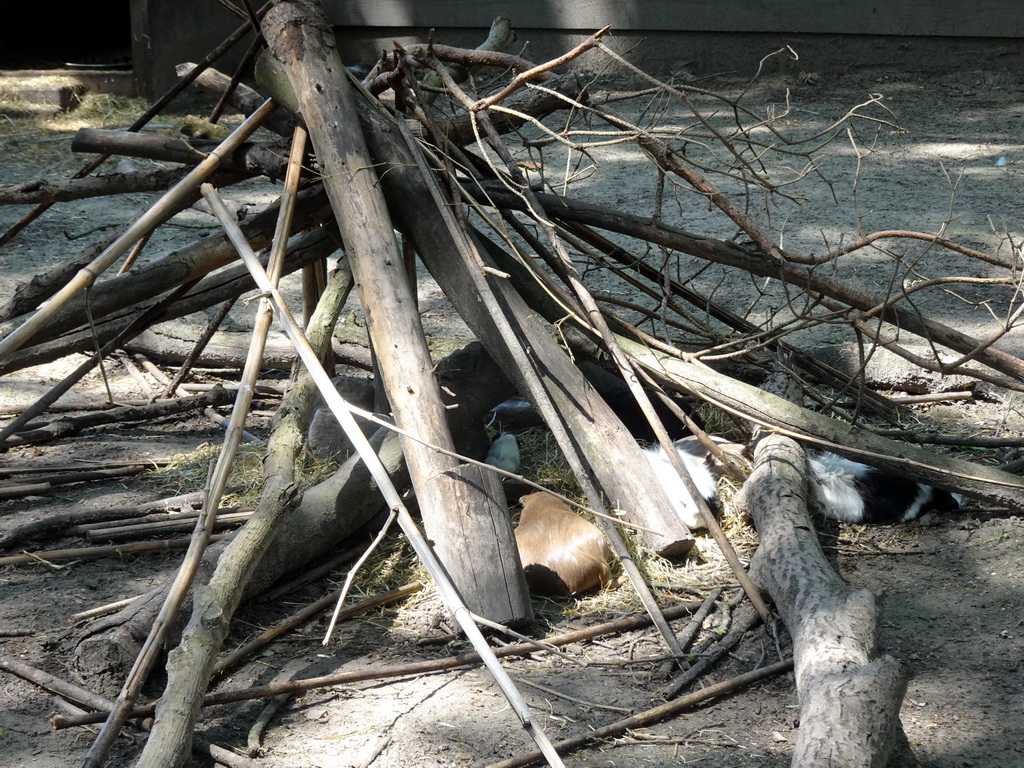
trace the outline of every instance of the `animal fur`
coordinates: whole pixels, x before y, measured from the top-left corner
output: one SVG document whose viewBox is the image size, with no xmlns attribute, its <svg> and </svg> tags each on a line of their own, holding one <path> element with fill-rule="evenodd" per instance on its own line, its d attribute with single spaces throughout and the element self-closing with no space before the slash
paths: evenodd
<svg viewBox="0 0 1024 768">
<path fill-rule="evenodd" d="M 578 516 L 563 502 L 549 493 L 539 492 L 522 497 L 522 512 L 515 536 L 528 587 L 532 593 L 565 597 L 604 587 L 610 583 L 611 573 L 608 562 L 609 546 L 606 537 L 596 526 Z"/>
<path fill-rule="evenodd" d="M 885 472 L 831 453 L 819 453 L 808 456 L 810 492 L 818 505 L 820 514 L 848 523 L 891 524 L 908 522 L 929 511 L 951 511 L 959 508 L 961 498 L 955 494 Z"/>
<path fill-rule="evenodd" d="M 723 470 L 697 438 L 690 436 L 675 441 L 674 446 L 697 491 L 715 514 L 719 511 L 719 500 L 717 484 Z M 669 496 L 683 522 L 691 529 L 705 528 L 696 502 L 690 494 L 661 446 L 654 446 L 643 451 L 656 477 Z M 728 445 L 723 438 L 712 437 L 723 446 Z"/>
</svg>

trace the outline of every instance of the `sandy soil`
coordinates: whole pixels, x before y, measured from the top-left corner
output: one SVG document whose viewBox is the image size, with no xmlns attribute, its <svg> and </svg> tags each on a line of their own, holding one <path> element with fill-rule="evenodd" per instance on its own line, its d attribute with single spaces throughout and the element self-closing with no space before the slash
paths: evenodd
<svg viewBox="0 0 1024 768">
<path fill-rule="evenodd" d="M 885 126 L 858 145 L 841 139 L 825 150 L 821 167 L 834 187 L 808 179 L 802 203 L 752 210 L 794 252 L 814 253 L 866 231 L 894 228 L 947 232 L 964 244 L 1008 256 L 1022 237 L 1024 87 L 1018 74 L 989 68 L 922 77 L 887 70 L 883 63 L 827 78 L 807 72 L 774 76 L 755 87 L 745 101 L 752 110 L 781 109 L 789 88 L 793 106 L 786 125 L 808 135 L 879 92 L 901 129 Z M 1024 582 L 1020 570 L 1024 524 L 1018 511 L 969 507 L 961 512 L 903 527 L 822 526 L 822 541 L 844 579 L 878 594 L 883 610 L 880 646 L 906 663 L 910 681 L 901 719 L 917 762 L 930 768 L 1024 766 L 1024 674 Z M 390 766 L 485 765 L 533 747 L 485 671 L 467 670 L 317 690 L 293 698 L 269 724 L 260 764 L 291 767 L 358 765 Z M 570 766 L 784 766 L 796 736 L 798 709 L 791 676 L 781 676 L 652 727 L 568 755 Z M 166 552 L 0 567 L 0 652 L 70 679 L 70 651 L 81 630 L 67 625 L 70 613 L 144 592 L 178 567 L 179 554 Z M 566 648 L 583 666 L 544 654 L 506 664 L 555 740 L 659 704 L 665 682 L 658 636 L 648 628 Z M 428 589 L 402 607 L 344 624 L 326 649 L 319 644 L 326 615 L 287 636 L 221 683 L 232 687 L 447 655 L 465 650 L 463 643 L 421 644 L 447 630 L 437 597 Z M 55 701 L 38 687 L 5 674 L 0 694 L 0 764 L 50 768 L 79 762 L 93 739 L 91 732 L 49 729 Z M 142 194 L 130 200 L 93 200 L 59 205 L 0 253 L 1 301 L 25 277 L 82 246 L 82 233 L 117 223 L 152 199 Z M 221 440 L 218 428 L 199 419 L 98 431 L 51 446 L 10 450 L 2 461 L 9 467 L 120 457 L 164 457 Z M 47 495 L 1 503 L 0 528 L 76 507 L 133 504 L 175 492 L 151 478 L 56 488 Z M 573 195 L 649 215 L 655 185 L 642 154 L 628 147 L 609 147 L 598 156 L 599 172 L 575 184 Z M 973 401 L 920 409 L 919 419 L 959 432 L 1021 435 L 1020 397 L 982 387 Z M 924 298 L 927 309 L 959 329 L 984 337 L 1013 299 L 1013 287 L 970 286 Z M 7 183 L 66 172 L 73 164 L 44 138 L 13 123 L 0 130 L 2 179 Z M 891 275 L 909 267 L 937 273 L 963 263 L 919 244 L 898 248 L 899 259 L 881 252 L 841 265 L 842 279 L 880 290 Z M 736 592 L 710 541 L 700 541 L 706 560 L 677 564 L 659 595 L 666 601 L 701 599 L 717 584 Z M 696 287 L 741 298 L 755 322 L 780 313 L 785 305 L 774 287 L 733 278 L 713 267 L 693 277 Z M 605 620 L 636 607 L 622 599 L 536 604 L 549 633 Z M 231 642 L 237 642 L 333 588 L 342 571 L 277 601 L 244 608 Z M 205 712 L 197 732 L 228 749 L 241 749 L 262 703 L 245 703 Z M 754 631 L 704 682 L 716 682 L 776 659 L 787 646 Z M 669 217 L 688 230 L 729 237 L 735 233 L 694 196 L 670 190 Z M 0 386 L 3 408 L 18 409 L 51 384 L 66 365 L 57 364 L 5 377 Z M 466 333 L 429 280 L 420 289 L 429 335 L 458 338 Z M 153 253 L 213 230 L 212 220 L 190 211 L 178 217 L 148 249 Z M 840 327 L 820 326 L 805 339 L 813 348 L 839 348 L 851 339 Z M 145 735 L 128 729 L 109 764 L 131 765 Z M 139 399 L 138 385 L 119 367 L 110 374 L 116 397 Z M 92 376 L 63 402 L 102 401 L 102 381 Z M 701 637 L 712 641 L 729 619 L 724 609 L 712 614 Z M 753 534 L 734 524 L 742 555 L 750 556 Z M 658 121 L 676 127 L 691 120 L 673 108 Z M 5 228 L 27 209 L 0 208 L 0 227 Z M 1021 354 L 1020 337 L 1010 336 L 1002 347 Z M 273 192 L 251 188 L 236 193 L 248 199 Z M 45 546 L 75 546 L 81 539 L 64 538 Z M 610 284 L 597 270 L 589 276 L 599 288 Z M 255 419 L 251 430 L 266 435 L 266 420 Z M 551 168 L 562 168 L 554 152 L 544 158 Z M 1014 458 L 1006 452 L 983 457 L 992 461 Z M 11 630 L 31 630 L 25 637 L 4 637 Z M 978 278 L 995 272 L 974 264 Z"/>
</svg>

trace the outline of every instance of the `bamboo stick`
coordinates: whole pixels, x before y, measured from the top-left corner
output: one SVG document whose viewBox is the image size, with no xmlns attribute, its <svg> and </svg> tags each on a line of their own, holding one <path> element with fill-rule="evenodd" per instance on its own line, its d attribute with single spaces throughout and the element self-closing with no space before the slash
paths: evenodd
<svg viewBox="0 0 1024 768">
<path fill-rule="evenodd" d="M 208 479 L 204 501 L 205 516 L 197 522 L 192 544 L 158 618 L 119 696 L 114 709 L 90 749 L 83 764 L 84 768 L 101 765 L 125 720 L 125 713 L 132 705 L 156 658 L 156 652 L 179 609 L 185 592 L 190 587 L 204 550 L 214 528 L 216 517 L 211 511 L 218 508 L 229 478 L 231 467 L 243 438 L 245 421 L 262 362 L 263 353 L 272 318 L 271 306 L 264 298 L 260 303 L 249 351 L 221 451 Z M 268 281 L 275 288 L 282 274 L 284 257 L 287 249 L 287 237 L 295 207 L 295 196 L 301 168 L 301 155 L 297 160 L 294 143 L 304 145 L 305 131 L 297 126 L 278 218 L 278 224 L 270 260 Z M 248 136 L 276 107 L 269 101 L 242 125 L 252 125 L 244 135 Z M 240 128 L 232 136 L 239 134 Z"/>
</svg>

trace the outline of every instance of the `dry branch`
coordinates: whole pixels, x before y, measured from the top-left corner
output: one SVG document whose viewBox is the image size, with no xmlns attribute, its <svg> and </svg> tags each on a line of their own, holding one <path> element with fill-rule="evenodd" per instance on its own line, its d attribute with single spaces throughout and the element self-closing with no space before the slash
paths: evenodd
<svg viewBox="0 0 1024 768">
<path fill-rule="evenodd" d="M 187 173 L 187 169 L 172 168 L 128 173 L 117 173 L 82 179 L 58 180 L 35 180 L 18 184 L 0 185 L 0 205 L 49 204 L 111 195 L 162 191 L 175 184 Z M 215 183 L 226 186 L 241 178 L 237 174 L 217 173 L 210 179 Z"/>
<path fill-rule="evenodd" d="M 295 466 L 302 449 L 308 403 L 313 387 L 308 380 L 293 386 L 282 404 L 270 441 L 264 467 L 264 483 L 258 507 L 248 524 L 225 550 L 208 581 L 197 588 L 189 622 L 177 647 L 170 652 L 167 663 L 168 683 L 140 764 L 161 766 L 182 764 L 199 707 L 199 698 L 208 685 L 217 654 L 230 626 L 230 621 L 263 554 L 284 525 L 292 509 L 297 489 Z M 351 282 L 339 276 L 325 293 L 309 328 L 319 350 L 329 343 L 330 333 L 346 299 Z M 272 277 L 263 272 L 264 289 L 276 290 L 288 223 L 278 228 L 279 241 L 275 244 Z M 262 351 L 262 338 L 254 335 L 253 354 L 246 365 L 252 382 L 259 368 Z M 258 262 L 237 230 L 227 230 L 243 259 Z M 208 498 L 218 498 L 227 484 L 226 466 L 212 481 Z M 264 299 L 264 320 L 257 325 L 265 332 L 269 328 L 271 304 Z M 276 299 L 274 304 L 287 328 L 291 318 Z M 282 219 L 287 222 L 290 207 L 287 200 L 282 201 Z M 218 198 L 205 195 L 216 206 Z M 288 173 L 297 184 L 297 174 Z M 304 146 L 304 134 L 298 148 Z"/>
<path fill-rule="evenodd" d="M 183 137 L 135 134 L 111 130 L 84 128 L 79 130 L 72 144 L 72 152 L 93 152 L 178 163 L 187 166 L 194 166 L 202 162 L 217 145 L 213 142 L 197 140 L 188 141 Z M 247 177 L 263 175 L 272 180 L 281 180 L 285 174 L 287 148 L 281 143 L 268 144 L 247 142 L 221 158 L 219 168 L 221 172 L 229 172 Z"/>
<path fill-rule="evenodd" d="M 226 236 L 204 238 L 138 267 L 127 273 L 104 281 L 91 289 L 89 305 L 93 316 L 97 320 L 141 301 L 146 301 L 174 287 L 194 281 L 235 260 L 235 254 Z M 69 300 L 61 312 L 52 317 L 44 330 L 35 335 L 36 342 L 52 338 L 87 324 L 86 302 L 81 298 Z M 252 248 L 259 249 L 269 244 L 277 214 L 276 205 L 257 215 L 242 226 Z M 322 190 L 315 190 L 301 196 L 295 226 L 296 230 L 303 230 L 320 222 L 326 200 Z M 29 321 L 27 315 L 0 324 L 0 334 L 5 334 Z M 3 372 L 11 370 L 5 361 L 0 361 Z"/>
<path fill-rule="evenodd" d="M 180 538 L 160 541 L 129 543 L 105 546 L 94 546 L 55 550 L 41 550 L 19 555 L 0 557 L 0 565 L 19 564 L 35 562 L 44 563 L 50 561 L 100 558 L 115 555 L 119 556 L 125 553 L 157 551 L 186 548 L 190 542 L 190 538 Z M 212 537 L 210 541 L 219 541 L 227 534 L 218 534 Z"/>
<path fill-rule="evenodd" d="M 619 233 L 705 259 L 710 262 L 737 268 L 761 277 L 777 278 L 810 293 L 822 294 L 863 312 L 879 312 L 882 318 L 931 342 L 965 354 L 974 354 L 977 361 L 1019 381 L 1024 381 L 1024 361 L 1013 355 L 985 345 L 982 341 L 900 305 L 892 305 L 887 298 L 871 294 L 825 274 L 821 270 L 744 248 L 737 244 L 688 232 L 654 219 L 625 214 L 603 207 L 548 194 L 536 194 L 546 214 L 565 223 L 581 223 Z M 521 198 L 496 185 L 485 185 L 478 198 L 482 204 L 493 204 L 505 209 L 526 210 L 526 205 Z M 969 369 L 955 371 L 969 375 Z"/>
<path fill-rule="evenodd" d="M 628 731 L 647 727 L 714 698 L 735 692 L 760 681 L 789 671 L 794 663 L 790 659 L 742 674 L 733 678 L 706 687 L 698 691 L 604 726 L 595 728 L 583 735 L 558 741 L 553 745 L 561 753 L 567 753 L 596 741 L 619 735 Z M 538 763 L 543 756 L 538 752 L 532 752 L 492 764 L 487 768 L 514 768 Z"/>
<path fill-rule="evenodd" d="M 6 441 L 5 445 L 37 444 L 64 437 L 75 435 L 88 428 L 114 423 L 146 421 L 178 415 L 194 410 L 224 405 L 231 401 L 231 393 L 220 386 L 209 392 L 184 398 L 158 402 L 147 406 L 125 407 L 117 408 L 75 416 L 65 416 L 51 421 L 48 425 L 32 430 L 17 433 Z"/>
<path fill-rule="evenodd" d="M 293 693 L 368 680 L 380 680 L 437 672 L 480 663 L 481 657 L 479 653 L 469 652 L 457 656 L 361 670 L 342 672 L 316 678 L 302 679 L 245 689 L 217 692 L 204 697 L 202 703 L 204 707 L 270 697 L 286 693 Z M 651 626 L 651 618 L 645 615 L 636 615 L 544 638 L 544 642 L 556 647 L 577 643 L 604 635 L 636 630 Z M 493 650 L 495 657 L 522 656 L 540 652 L 535 641 L 508 644 Z M 102 718 L 94 714 L 79 717 L 54 719 L 53 726 L 59 729 L 98 722 Z M 690 602 L 668 606 L 664 610 L 665 617 L 670 620 L 692 613 L 699 608 L 700 603 Z M 129 715 L 130 718 L 150 717 L 154 713 L 155 703 L 135 708 Z"/>
<path fill-rule="evenodd" d="M 865 590 L 853 590 L 828 566 L 807 511 L 806 464 L 802 450 L 791 440 L 777 435 L 763 438 L 756 447 L 754 471 L 742 490 L 741 503 L 753 517 L 759 536 L 759 547 L 751 563 L 751 573 L 772 597 L 793 640 L 797 689 L 800 701 L 800 729 L 791 765 L 802 767 L 881 768 L 887 764 L 899 730 L 899 709 L 906 687 L 906 677 L 899 662 L 888 656 L 878 656 L 876 647 L 878 610 L 873 596 Z"/>
<path fill-rule="evenodd" d="M 268 102 L 264 109 L 250 117 L 227 139 L 181 181 L 165 194 L 158 203 L 149 209 L 108 247 L 49 300 L 45 307 L 35 312 L 9 332 L 0 331 L 0 362 L 32 339 L 42 328 L 46 327 L 58 312 L 73 298 L 95 282 L 97 277 L 128 251 L 140 239 L 144 237 L 177 211 L 181 202 L 193 196 L 200 182 L 207 178 L 217 169 L 222 153 L 229 153 L 250 135 L 274 109 L 273 102 Z"/>
</svg>

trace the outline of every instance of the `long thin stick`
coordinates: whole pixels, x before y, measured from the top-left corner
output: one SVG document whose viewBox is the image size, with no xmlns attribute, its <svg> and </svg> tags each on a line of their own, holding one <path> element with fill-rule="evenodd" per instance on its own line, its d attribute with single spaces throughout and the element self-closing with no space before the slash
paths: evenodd
<svg viewBox="0 0 1024 768">
<path fill-rule="evenodd" d="M 332 603 L 336 603 L 343 590 L 336 590 L 289 616 L 274 626 L 244 644 L 220 660 L 214 668 L 214 675 L 220 675 L 286 632 L 319 613 Z M 404 598 L 422 589 L 421 582 L 412 582 L 403 586 L 344 607 L 336 612 L 336 619 L 345 619 Z"/>
<path fill-rule="evenodd" d="M 214 210 L 260 289 L 269 296 L 288 335 L 321 394 L 348 436 L 383 494 L 390 508 L 397 511 L 399 525 L 435 582 L 440 596 L 463 631 L 481 655 L 483 662 L 505 695 L 510 705 L 536 742 L 551 766 L 563 766 L 561 758 L 555 753 L 540 724 L 493 653 L 441 564 L 418 528 L 371 445 L 356 423 L 348 404 L 340 395 L 281 296 L 230 216 L 216 192 L 209 184 L 203 184 L 201 191 Z"/>
<path fill-rule="evenodd" d="M 137 132 L 158 114 L 207 69 L 213 63 L 245 36 L 252 27 L 252 23 L 247 21 L 179 79 L 159 100 L 152 105 L 126 130 L 130 132 Z M 0 248 L 52 205 L 52 203 L 42 203 L 27 214 L 0 237 Z M 110 155 L 100 155 L 89 162 L 70 178 L 77 179 L 84 178 L 108 159 Z M 268 3 L 257 12 L 261 17 L 271 4 Z"/>
<path fill-rule="evenodd" d="M 448 670 L 482 662 L 480 655 L 474 651 L 457 656 L 404 664 L 336 673 L 322 677 L 294 680 L 251 688 L 207 694 L 201 703 L 204 707 L 270 697 L 285 693 L 292 693 L 371 680 L 381 680 Z M 636 630 L 652 626 L 650 615 L 642 614 L 612 621 L 546 638 L 548 644 L 558 646 L 585 641 L 600 636 Z M 493 649 L 495 657 L 520 656 L 539 652 L 534 642 L 524 642 Z M 75 717 L 55 717 L 52 722 L 54 728 L 59 729 L 100 722 L 106 715 L 94 715 Z M 692 613 L 700 607 L 695 601 L 663 608 L 663 615 L 670 620 Z M 155 710 L 155 702 L 133 709 L 128 716 L 133 719 L 152 716 Z"/>
<path fill-rule="evenodd" d="M 168 540 L 116 545 L 83 547 L 70 549 L 40 551 L 4 557 L 0 557 L 0 565 L 20 564 L 31 562 L 45 562 L 57 560 L 62 560 L 96 558 L 121 554 L 184 548 L 191 542 L 188 537 Z M 211 537 L 210 542 L 219 540 L 229 534 L 219 534 Z"/>
<path fill-rule="evenodd" d="M 571 751 L 594 741 L 620 734 L 628 730 L 645 727 L 676 714 L 683 710 L 708 700 L 744 687 L 792 669 L 793 661 L 790 659 L 748 672 L 680 698 L 655 707 L 640 713 L 592 730 L 579 736 L 555 742 L 555 748 L 561 753 Z M 536 751 L 492 764 L 487 768 L 516 768 L 529 765 L 539 761 L 542 755 Z"/>
<path fill-rule="evenodd" d="M 127 718 L 127 713 L 133 706 L 161 651 L 166 637 L 191 586 L 207 546 L 213 539 L 206 521 L 215 517 L 215 511 L 204 505 L 205 516 L 198 519 L 185 556 L 158 614 L 112 709 L 82 762 L 82 768 L 98 768 L 103 765 L 112 746 Z"/>
</svg>

